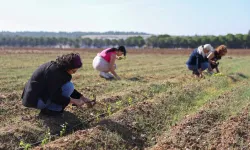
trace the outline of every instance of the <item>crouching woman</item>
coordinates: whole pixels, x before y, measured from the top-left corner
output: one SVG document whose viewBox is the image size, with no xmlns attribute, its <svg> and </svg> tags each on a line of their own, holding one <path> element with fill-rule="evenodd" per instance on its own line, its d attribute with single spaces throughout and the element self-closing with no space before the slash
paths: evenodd
<svg viewBox="0 0 250 150">
<path fill-rule="evenodd" d="M 213 70 L 216 69 L 217 74 L 218 73 L 220 72 L 218 67 L 219 63 L 218 61 L 224 56 L 227 54 L 227 47 L 225 45 L 221 45 L 217 47 L 214 52 L 213 52 L 208 55 L 209 65 L 208 71 L 212 74 L 213 72 L 214 74 Z"/>
<path fill-rule="evenodd" d="M 120 78 L 115 71 L 116 67 L 116 66 L 115 62 L 117 58 L 121 57 L 122 55 L 126 56 L 126 50 L 124 46 L 120 46 L 117 48 L 110 48 L 106 49 L 99 53 L 97 55 L 94 59 L 93 62 L 93 68 L 100 72 L 100 76 L 107 79 L 110 79 L 114 77 L 119 80 L 120 80 Z M 113 74 L 109 74 L 110 71 Z"/>
<path fill-rule="evenodd" d="M 75 53 L 70 53 L 57 58 L 56 61 L 51 61 L 43 64 L 37 68 L 28 81 L 25 86 L 23 91 L 22 98 L 22 102 L 24 106 L 33 108 L 40 109 L 42 114 L 49 115 L 58 115 L 62 114 L 65 107 L 71 103 L 80 106 L 91 101 L 85 97 L 75 89 L 73 83 L 71 82 L 72 74 L 76 73 L 78 69 L 82 67 L 82 62 L 79 54 Z"/>
<path fill-rule="evenodd" d="M 194 49 L 189 58 L 187 62 L 186 63 L 188 69 L 192 71 L 192 74 L 196 77 L 203 77 L 203 71 L 207 69 L 209 66 L 209 64 L 207 56 L 210 53 L 214 51 L 213 47 L 209 44 L 204 44 L 206 45 L 202 45 L 195 49 Z"/>
</svg>

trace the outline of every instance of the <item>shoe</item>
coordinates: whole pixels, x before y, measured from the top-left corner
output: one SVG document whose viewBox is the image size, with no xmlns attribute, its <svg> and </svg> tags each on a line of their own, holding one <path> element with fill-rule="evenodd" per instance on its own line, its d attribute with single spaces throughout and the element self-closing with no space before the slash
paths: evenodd
<svg viewBox="0 0 250 150">
<path fill-rule="evenodd" d="M 198 76 L 200 75 L 198 71 L 193 71 L 192 74 Z"/>
<path fill-rule="evenodd" d="M 41 109 L 40 113 L 41 115 L 52 116 L 62 116 L 63 112 L 64 111 L 53 111 L 46 108 L 42 109 Z"/>
<path fill-rule="evenodd" d="M 108 73 L 105 74 L 108 76 L 110 77 L 108 78 L 114 78 L 114 76 L 112 74 Z"/>
<path fill-rule="evenodd" d="M 100 72 L 100 76 L 106 79 L 109 79 L 110 78 L 108 74 L 104 72 Z"/>
<path fill-rule="evenodd" d="M 207 70 L 207 72 L 209 75 L 213 75 L 214 72 L 212 71 Z"/>
</svg>

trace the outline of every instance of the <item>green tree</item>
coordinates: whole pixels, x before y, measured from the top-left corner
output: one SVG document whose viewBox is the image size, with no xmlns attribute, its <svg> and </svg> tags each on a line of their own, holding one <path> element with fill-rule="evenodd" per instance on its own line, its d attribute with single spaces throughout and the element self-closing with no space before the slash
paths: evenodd
<svg viewBox="0 0 250 150">
<path fill-rule="evenodd" d="M 126 46 L 128 46 L 132 47 L 136 46 L 136 42 L 134 38 L 135 37 L 129 37 L 125 40 Z"/>
<path fill-rule="evenodd" d="M 124 45 L 125 45 L 125 40 L 123 39 L 119 39 L 118 41 L 118 45 L 121 45 L 119 46 Z"/>
<path fill-rule="evenodd" d="M 196 43 L 194 39 L 194 37 L 187 37 L 188 47 L 189 48 L 195 48 L 196 47 Z"/>
<path fill-rule="evenodd" d="M 158 37 L 156 36 L 152 36 L 148 38 L 147 37 L 146 44 L 148 47 L 154 47 L 152 48 L 157 47 L 158 47 L 157 42 L 158 44 L 157 40 L 158 42 Z"/>
<path fill-rule="evenodd" d="M 113 39 L 112 41 L 111 39 L 112 46 L 117 46 L 118 44 L 118 40 L 117 39 Z"/>
<path fill-rule="evenodd" d="M 93 46 L 98 47 L 96 48 L 100 48 L 104 46 L 104 44 L 103 40 L 99 39 L 94 39 L 93 42 Z"/>
<path fill-rule="evenodd" d="M 136 37 L 135 36 L 136 41 L 136 45 L 140 47 L 144 46 L 145 44 L 145 40 L 140 36 Z"/>
<path fill-rule="evenodd" d="M 250 35 L 249 34 L 245 34 L 243 37 L 244 48 L 250 48 Z"/>
<path fill-rule="evenodd" d="M 209 36 L 208 39 L 209 37 L 210 44 L 214 47 L 216 47 L 220 45 L 219 40 L 217 36 Z"/>
<path fill-rule="evenodd" d="M 227 42 L 227 46 L 230 48 L 236 48 L 236 45 L 235 47 L 236 43 L 236 39 L 234 35 L 232 34 L 227 34 L 226 37 Z"/>
<path fill-rule="evenodd" d="M 244 38 L 243 34 L 236 34 L 235 37 L 235 48 L 244 48 L 244 43 L 243 36 Z"/>
<path fill-rule="evenodd" d="M 175 37 L 172 37 L 173 45 L 174 48 L 179 48 L 180 47 L 180 43 L 181 37 L 177 36 L 173 36 Z"/>
<path fill-rule="evenodd" d="M 107 46 L 108 46 L 112 45 L 112 41 L 109 39 L 105 39 L 104 41 L 104 45 Z"/>
<path fill-rule="evenodd" d="M 181 37 L 180 42 L 179 44 L 181 48 L 188 48 L 188 41 L 186 37 Z"/>
<path fill-rule="evenodd" d="M 91 46 L 93 42 L 92 39 L 88 38 L 84 38 L 83 40 L 83 44 L 86 46 L 90 47 Z"/>
</svg>

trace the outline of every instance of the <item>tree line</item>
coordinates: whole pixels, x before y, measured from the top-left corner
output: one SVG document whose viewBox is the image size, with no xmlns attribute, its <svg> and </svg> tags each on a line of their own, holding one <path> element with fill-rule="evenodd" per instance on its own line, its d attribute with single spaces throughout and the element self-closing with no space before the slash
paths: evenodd
<svg viewBox="0 0 250 150">
<path fill-rule="evenodd" d="M 101 48 L 113 46 L 124 45 L 127 47 L 140 48 L 148 47 L 151 48 L 194 48 L 200 45 L 204 44 L 209 43 L 215 47 L 216 47 L 222 44 L 226 45 L 230 48 L 250 48 L 250 32 L 247 34 L 231 34 L 216 36 L 176 36 L 164 35 L 152 36 L 146 39 L 140 36 L 129 37 L 126 39 L 95 39 L 76 37 L 78 38 L 58 37 L 48 37 L 40 36 L 42 37 L 20 36 L 17 35 L 13 36 L 0 35 L 0 46 L 3 47 L 59 47 L 82 48 Z"/>
<path fill-rule="evenodd" d="M 60 38 L 58 37 L 73 38 L 79 38 L 85 35 L 149 35 L 148 33 L 140 32 L 124 32 L 116 31 L 98 32 L 49 32 L 41 31 L 37 32 L 31 31 L 11 32 L 7 31 L 1 31 L 0 33 L 0 37 L 7 37 L 5 36 L 12 37 L 18 36 L 27 37 L 55 37 Z"/>
</svg>

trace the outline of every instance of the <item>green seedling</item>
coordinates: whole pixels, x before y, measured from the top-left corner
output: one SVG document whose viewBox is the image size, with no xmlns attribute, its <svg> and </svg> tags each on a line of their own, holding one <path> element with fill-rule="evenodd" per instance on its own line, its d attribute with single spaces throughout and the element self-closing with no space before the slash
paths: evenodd
<svg viewBox="0 0 250 150">
<path fill-rule="evenodd" d="M 66 132 L 67 124 L 69 123 L 65 122 L 66 123 L 61 125 L 62 129 L 60 132 L 60 136 L 63 136 Z"/>
<path fill-rule="evenodd" d="M 224 74 L 220 73 L 216 73 L 212 75 L 216 76 L 226 76 Z"/>
<path fill-rule="evenodd" d="M 100 114 L 101 113 L 97 112 L 96 117 L 96 121 L 99 122 L 100 120 Z"/>
<path fill-rule="evenodd" d="M 133 100 L 130 96 L 128 99 L 128 104 L 131 105 L 132 105 Z"/>
<path fill-rule="evenodd" d="M 43 140 L 42 141 L 42 145 L 44 145 L 51 141 L 51 137 L 50 130 L 49 127 L 46 132 Z"/>
<path fill-rule="evenodd" d="M 116 106 L 119 110 L 122 106 L 122 101 L 117 101 L 116 104 Z"/>
<path fill-rule="evenodd" d="M 27 143 L 25 143 L 25 142 L 21 140 L 19 144 L 20 147 L 24 148 L 24 150 L 27 150 L 31 148 L 31 144 Z"/>
<path fill-rule="evenodd" d="M 108 105 L 107 112 L 109 116 L 112 114 L 111 105 Z"/>
</svg>

